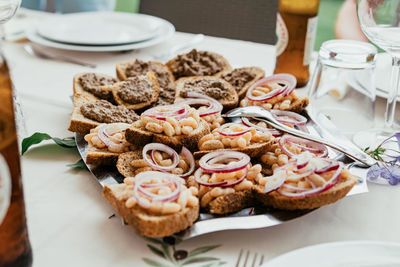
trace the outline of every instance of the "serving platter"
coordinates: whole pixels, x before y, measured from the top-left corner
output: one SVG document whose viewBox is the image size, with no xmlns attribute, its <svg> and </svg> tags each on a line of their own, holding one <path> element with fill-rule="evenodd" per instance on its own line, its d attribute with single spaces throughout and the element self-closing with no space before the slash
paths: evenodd
<svg viewBox="0 0 400 267">
<path fill-rule="evenodd" d="M 304 210 L 290 211 L 276 210 L 263 207 L 254 207 L 245 209 L 239 212 L 223 216 L 219 216 L 206 213 L 200 213 L 199 219 L 195 222 L 193 226 L 178 234 L 184 239 L 187 239 L 209 233 L 226 230 L 238 230 L 263 228 L 281 224 L 286 222 L 303 216 L 316 210 Z M 366 175 L 367 169 L 359 167 L 351 160 L 335 150 L 328 148 L 330 158 L 334 158 L 343 161 L 346 165 L 350 172 L 358 177 L 358 183 L 352 189 L 347 196 L 368 192 L 366 181 Z M 102 186 L 114 184 L 123 182 L 124 177 L 113 167 L 100 166 L 96 167 L 88 165 L 88 168 L 95 178 Z M 312 134 L 324 138 L 329 138 L 335 140 L 339 140 L 350 145 L 350 141 L 341 136 L 333 124 L 328 128 L 323 128 L 308 117 L 307 129 Z M 75 134 L 78 149 L 82 159 L 86 159 L 87 143 L 82 135 Z"/>
</svg>

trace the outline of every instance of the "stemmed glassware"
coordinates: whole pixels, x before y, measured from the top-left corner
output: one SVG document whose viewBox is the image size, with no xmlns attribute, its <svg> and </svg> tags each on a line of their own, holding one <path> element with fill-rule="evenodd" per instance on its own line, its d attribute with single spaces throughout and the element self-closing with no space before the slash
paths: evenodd
<svg viewBox="0 0 400 267">
<path fill-rule="evenodd" d="M 0 0 L 0 33 L 1 43 L 5 38 L 4 23 L 5 23 L 11 19 L 15 14 L 19 7 L 21 3 L 21 0 Z"/>
<path fill-rule="evenodd" d="M 357 11 L 358 17 L 362 30 L 369 40 L 391 55 L 392 59 L 392 68 L 391 81 L 387 101 L 387 105 L 385 115 L 385 126 L 377 132 L 375 138 L 377 143 L 394 134 L 394 119 L 396 108 L 396 100 L 400 90 L 400 7 L 400 0 L 358 0 L 357 7 Z"/>
</svg>

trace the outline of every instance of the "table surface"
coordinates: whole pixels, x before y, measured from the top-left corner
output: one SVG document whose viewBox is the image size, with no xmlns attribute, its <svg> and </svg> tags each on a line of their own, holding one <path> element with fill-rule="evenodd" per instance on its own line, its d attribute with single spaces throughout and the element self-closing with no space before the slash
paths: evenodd
<svg viewBox="0 0 400 267">
<path fill-rule="evenodd" d="M 116 212 L 101 196 L 101 187 L 89 172 L 72 170 L 65 165 L 79 161 L 79 154 L 73 149 L 64 149 L 48 143 L 33 148 L 22 157 L 23 177 L 29 232 L 34 254 L 34 266 L 40 267 L 53 266 L 145 266 L 142 257 L 163 261 L 149 250 L 147 241 L 137 234 L 130 227 L 122 225 L 119 216 L 109 217 Z M 369 184 L 369 193 L 348 197 L 334 204 L 323 207 L 305 216 L 280 225 L 263 229 L 239 231 L 225 231 L 208 234 L 184 241 L 177 247 L 188 250 L 203 246 L 220 244 L 221 246 L 205 254 L 226 261 L 228 266 L 233 266 L 241 248 L 263 254 L 266 261 L 283 253 L 305 246 L 327 242 L 351 240 L 400 241 L 400 236 L 398 204 L 400 200 L 399 188 Z M 193 35 L 177 32 L 169 42 L 151 48 L 125 53 L 84 53 L 63 51 L 62 54 L 99 64 L 95 70 L 66 63 L 40 59 L 26 54 L 21 43 L 6 42 L 4 49 L 11 70 L 14 83 L 25 115 L 26 136 L 36 132 L 45 132 L 58 137 L 67 137 L 73 134 L 67 130 L 72 108 L 71 100 L 73 75 L 80 72 L 93 71 L 115 75 L 115 63 L 136 58 L 147 60 L 167 47 L 189 39 Z M 264 68 L 267 74 L 271 74 L 275 63 L 275 50 L 273 46 L 241 41 L 210 37 L 206 37 L 196 48 L 217 52 L 226 57 L 233 67 L 254 65 Z M 377 99 L 377 115 L 380 121 L 383 115 L 385 100 Z M 61 51 L 47 50 L 56 53 Z"/>
</svg>

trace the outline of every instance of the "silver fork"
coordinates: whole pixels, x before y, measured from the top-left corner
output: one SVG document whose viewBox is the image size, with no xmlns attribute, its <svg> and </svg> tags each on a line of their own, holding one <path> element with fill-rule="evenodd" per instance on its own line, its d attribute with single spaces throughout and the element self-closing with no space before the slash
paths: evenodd
<svg viewBox="0 0 400 267">
<path fill-rule="evenodd" d="M 32 46 L 30 45 L 25 45 L 24 48 L 25 51 L 32 56 L 34 56 L 45 59 L 50 59 L 67 62 L 70 63 L 88 67 L 92 68 L 96 68 L 98 66 L 95 64 L 89 63 L 78 60 L 63 56 L 59 55 L 51 55 L 46 52 L 40 51 Z"/>
<path fill-rule="evenodd" d="M 241 249 L 236 263 L 235 267 L 239 267 L 241 266 L 245 267 L 249 266 L 253 267 L 260 266 L 263 264 L 264 259 L 264 255 L 260 254 L 260 256 L 257 252 L 253 254 L 248 250 L 245 252 L 245 256 L 243 253 L 244 252 L 243 249 Z M 243 261 L 242 260 L 242 255 L 243 257 Z M 242 265 L 241 262 L 242 262 L 244 263 Z"/>
</svg>

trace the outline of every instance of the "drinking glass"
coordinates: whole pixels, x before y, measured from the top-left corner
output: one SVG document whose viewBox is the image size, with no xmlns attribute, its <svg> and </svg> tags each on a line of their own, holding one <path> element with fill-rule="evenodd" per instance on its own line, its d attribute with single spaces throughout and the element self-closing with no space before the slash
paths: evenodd
<svg viewBox="0 0 400 267">
<path fill-rule="evenodd" d="M 400 91 L 399 77 L 400 75 L 400 0 L 358 0 L 357 5 L 357 10 L 358 18 L 362 30 L 369 40 L 390 54 L 392 58 L 392 67 L 391 82 L 388 95 L 385 116 L 385 125 L 383 129 L 380 129 L 375 132 L 375 145 L 381 142 L 381 141 L 394 134 L 394 119 L 396 108 L 396 98 Z"/>
<path fill-rule="evenodd" d="M 318 123 L 328 129 L 334 124 L 339 131 L 351 139 L 355 133 L 373 128 L 374 124 L 375 81 L 374 76 L 376 47 L 369 43 L 351 40 L 330 40 L 323 43 L 319 51 L 318 59 L 316 67 L 310 83 L 309 92 L 310 105 L 309 108 L 309 115 Z M 359 82 L 360 78 L 365 82 L 362 86 Z"/>
</svg>

